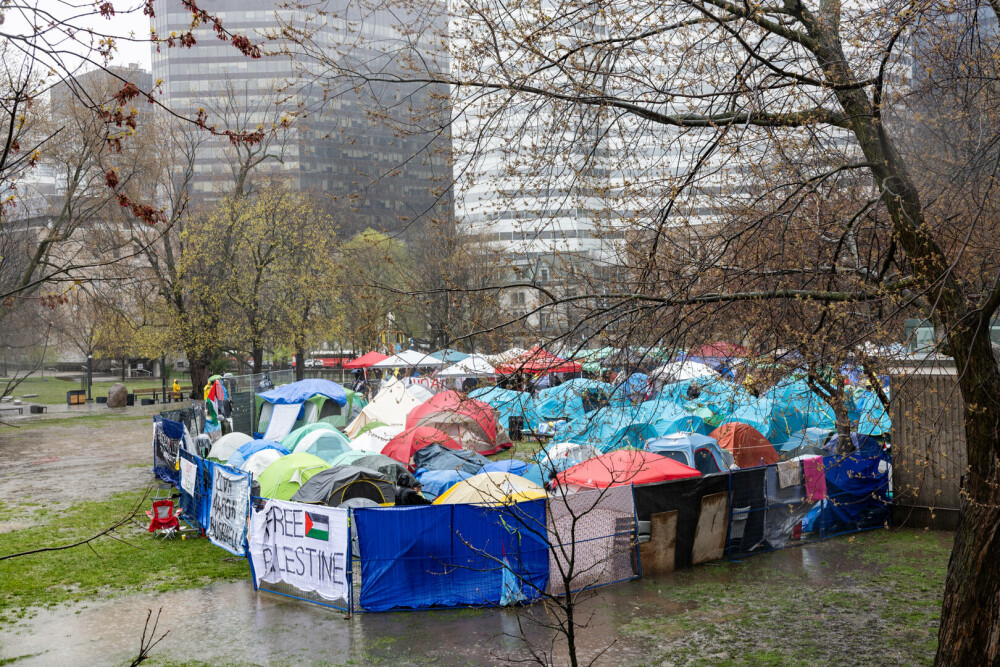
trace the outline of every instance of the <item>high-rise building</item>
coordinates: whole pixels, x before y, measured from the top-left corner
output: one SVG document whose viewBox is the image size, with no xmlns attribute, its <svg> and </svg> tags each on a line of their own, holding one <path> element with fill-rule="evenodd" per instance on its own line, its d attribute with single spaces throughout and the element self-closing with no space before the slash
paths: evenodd
<svg viewBox="0 0 1000 667">
<path fill-rule="evenodd" d="M 191 46 L 161 47 L 152 54 L 153 79 L 160 81 L 163 99 L 171 109 L 189 116 L 204 108 L 210 124 L 219 130 L 252 131 L 261 126 L 268 134 L 267 156 L 256 169 L 288 181 L 293 188 L 324 196 L 348 233 L 369 227 L 395 232 L 406 230 L 426 215 L 442 220 L 451 218 L 451 201 L 447 195 L 451 178 L 449 132 L 403 136 L 372 111 L 400 100 L 401 87 L 384 86 L 375 93 L 370 88 L 362 92 L 347 84 L 335 90 L 309 67 L 310 57 L 297 57 L 298 46 L 269 38 L 281 22 L 307 21 L 306 12 L 279 8 L 274 0 L 219 0 L 210 7 L 229 33 L 243 35 L 263 48 L 264 55 L 256 60 L 246 56 L 228 42 L 219 39 L 210 25 L 201 25 L 192 30 L 196 42 Z M 199 146 L 194 190 L 210 201 L 232 189 L 235 149 L 225 137 L 213 137 Z M 191 16 L 179 3 L 157 0 L 153 29 L 161 39 L 191 30 Z M 344 22 L 331 21 L 314 36 L 317 45 L 351 46 L 352 32 Z M 391 33 L 398 18 L 387 12 L 369 15 L 366 29 Z M 422 102 L 444 99 L 425 89 L 417 93 Z M 291 120 L 290 130 L 281 129 L 282 120 Z M 445 105 L 440 110 L 446 119 L 449 113 Z"/>
</svg>

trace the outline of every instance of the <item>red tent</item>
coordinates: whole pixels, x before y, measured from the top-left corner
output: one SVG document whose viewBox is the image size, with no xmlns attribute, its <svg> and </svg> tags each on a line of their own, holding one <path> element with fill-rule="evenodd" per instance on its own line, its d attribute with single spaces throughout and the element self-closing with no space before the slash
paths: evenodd
<svg viewBox="0 0 1000 667">
<path fill-rule="evenodd" d="M 717 439 L 719 446 L 731 451 L 738 467 L 744 468 L 777 463 L 779 459 L 778 453 L 772 444 L 758 431 L 748 424 L 737 422 L 732 422 L 721 425 L 708 436 Z"/>
<path fill-rule="evenodd" d="M 495 367 L 499 372 L 507 374 L 519 372 L 530 374 L 568 372 L 578 372 L 582 370 L 582 365 L 578 362 L 566 360 L 556 356 L 537 346 L 530 349 L 523 354 L 507 362 Z"/>
<path fill-rule="evenodd" d="M 747 355 L 748 351 L 741 346 L 731 344 L 727 342 L 718 342 L 716 343 L 703 345 L 692 352 L 688 356 L 718 358 L 725 358 L 742 357 Z"/>
<path fill-rule="evenodd" d="M 421 426 L 414 428 L 408 428 L 391 439 L 382 450 L 382 454 L 409 466 L 413 456 L 417 451 L 434 444 L 439 444 L 445 447 L 458 450 L 462 447 L 451 437 L 437 429 Z"/>
<path fill-rule="evenodd" d="M 628 449 L 620 449 L 585 461 L 557 474 L 557 484 L 591 488 L 606 488 L 610 486 L 620 486 L 656 483 L 670 480 L 701 476 L 699 471 L 669 458 L 650 452 Z"/>
<path fill-rule="evenodd" d="M 480 425 L 490 441 L 495 443 L 497 432 L 497 424 L 495 412 L 489 404 L 478 400 L 469 398 L 453 390 L 448 390 L 436 394 L 420 405 L 412 409 L 407 416 L 406 423 L 407 428 L 415 427 L 426 416 L 439 412 L 455 412 L 469 416 Z"/>
<path fill-rule="evenodd" d="M 358 369 L 371 367 L 375 364 L 388 358 L 388 356 L 374 351 L 371 351 L 358 358 L 343 364 L 343 369 Z"/>
</svg>

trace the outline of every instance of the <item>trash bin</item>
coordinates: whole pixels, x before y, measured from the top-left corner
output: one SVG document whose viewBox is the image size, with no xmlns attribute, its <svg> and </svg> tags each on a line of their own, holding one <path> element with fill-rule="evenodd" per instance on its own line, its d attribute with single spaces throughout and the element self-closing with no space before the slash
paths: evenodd
<svg viewBox="0 0 1000 667">
<path fill-rule="evenodd" d="M 524 421 L 523 416 L 510 416 L 508 420 L 508 435 L 512 441 L 517 441 L 521 440 L 523 435 Z"/>
<path fill-rule="evenodd" d="M 126 406 L 130 407 L 135 405 L 135 394 L 133 393 L 128 393 L 126 399 Z"/>
<path fill-rule="evenodd" d="M 30 405 L 29 408 L 29 414 L 43 414 L 45 411 L 45 406 L 37 405 Z"/>
<path fill-rule="evenodd" d="M 82 390 L 71 390 L 66 392 L 67 405 L 81 405 L 86 403 L 86 391 Z"/>
</svg>

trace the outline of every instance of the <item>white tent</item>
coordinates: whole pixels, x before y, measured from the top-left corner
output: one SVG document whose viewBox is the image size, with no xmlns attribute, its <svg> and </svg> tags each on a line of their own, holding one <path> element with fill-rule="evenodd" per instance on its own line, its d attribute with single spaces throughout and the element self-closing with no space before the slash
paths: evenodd
<svg viewBox="0 0 1000 667">
<path fill-rule="evenodd" d="M 219 438 L 212 446 L 208 456 L 210 458 L 218 460 L 225 461 L 238 449 L 245 444 L 253 440 L 252 436 L 239 432 L 234 431 Z"/>
<path fill-rule="evenodd" d="M 405 350 L 373 365 L 372 368 L 381 369 L 395 368 L 438 367 L 446 365 L 447 363 L 430 355 L 422 352 L 411 350 Z"/>
<path fill-rule="evenodd" d="M 416 387 L 407 387 L 397 378 L 389 378 L 375 397 L 365 407 L 361 412 L 344 430 L 347 436 L 351 438 L 356 437 L 361 428 L 372 421 L 379 421 L 389 425 L 403 427 L 410 410 L 422 403 L 425 399 L 419 398 Z M 428 396 L 432 395 L 429 391 L 423 390 Z"/>
<path fill-rule="evenodd" d="M 704 377 L 717 377 L 718 375 L 711 367 L 699 362 L 689 360 L 680 362 L 668 362 L 656 368 L 649 374 L 649 379 L 657 381 L 661 383 L 668 383 L 677 382 Z"/>
<path fill-rule="evenodd" d="M 367 431 L 354 440 L 349 443 L 352 450 L 375 454 L 380 454 L 388 442 L 402 431 L 402 428 L 394 426 L 383 426 L 374 428 Z"/>
<path fill-rule="evenodd" d="M 447 377 L 451 378 L 466 377 L 493 377 L 497 375 L 496 370 L 483 355 L 472 355 L 441 371 L 436 375 L 439 377 Z"/>
<path fill-rule="evenodd" d="M 492 355 L 486 355 L 486 360 L 494 366 L 498 366 L 508 363 L 524 354 L 526 350 L 514 347 L 506 351 Z"/>
<path fill-rule="evenodd" d="M 284 456 L 280 451 L 271 448 L 258 451 L 245 460 L 240 469 L 250 473 L 255 479 L 271 464 Z"/>
</svg>

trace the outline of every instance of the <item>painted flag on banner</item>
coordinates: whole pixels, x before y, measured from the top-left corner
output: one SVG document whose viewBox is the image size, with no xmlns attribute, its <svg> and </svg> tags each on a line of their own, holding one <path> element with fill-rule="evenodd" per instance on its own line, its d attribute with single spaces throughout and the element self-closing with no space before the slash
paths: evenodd
<svg viewBox="0 0 1000 667">
<path fill-rule="evenodd" d="M 329 519 L 326 515 L 310 512 L 305 512 L 305 537 L 323 541 L 328 541 L 329 537 Z"/>
</svg>

